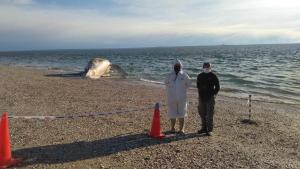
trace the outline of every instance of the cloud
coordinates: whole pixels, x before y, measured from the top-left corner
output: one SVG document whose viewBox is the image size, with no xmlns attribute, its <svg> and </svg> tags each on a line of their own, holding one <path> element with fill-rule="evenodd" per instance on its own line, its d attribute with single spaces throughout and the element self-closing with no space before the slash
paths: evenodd
<svg viewBox="0 0 300 169">
<path fill-rule="evenodd" d="M 0 3 L 12 4 L 17 5 L 28 5 L 33 4 L 33 0 L 4 0 L 0 1 Z"/>
<path fill-rule="evenodd" d="M 59 46 L 61 48 L 86 46 L 95 47 L 132 47 L 144 45 L 148 46 L 173 45 L 209 45 L 227 43 L 225 44 L 257 43 L 300 42 L 300 21 L 298 21 L 300 13 L 295 7 L 300 3 L 292 5 L 286 5 L 281 8 L 280 5 L 268 7 L 267 2 L 270 0 L 262 0 L 256 3 L 261 3 L 260 7 L 251 1 L 244 1 L 230 0 L 226 1 L 216 0 L 180 0 L 176 1 L 170 0 L 161 1 L 139 0 L 113 0 L 109 8 L 104 9 L 90 8 L 90 5 L 85 6 L 84 4 L 72 8 L 68 8 L 62 5 L 45 4 L 41 4 L 38 0 L 34 1 L 24 0 L 13 1 L 5 0 L 5 3 L 0 6 L 0 45 L 6 44 L 12 48 L 18 48 L 24 44 L 24 48 L 35 48 L 43 46 L 50 48 Z"/>
</svg>

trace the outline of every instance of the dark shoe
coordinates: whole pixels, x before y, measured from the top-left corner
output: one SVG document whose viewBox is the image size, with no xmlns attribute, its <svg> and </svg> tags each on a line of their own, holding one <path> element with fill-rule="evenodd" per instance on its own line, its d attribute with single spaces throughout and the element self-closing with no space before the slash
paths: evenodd
<svg viewBox="0 0 300 169">
<path fill-rule="evenodd" d="M 202 134 L 207 132 L 206 129 L 201 128 L 203 129 L 199 130 L 198 129 L 198 134 Z"/>
<path fill-rule="evenodd" d="M 207 137 L 208 136 L 212 136 L 212 132 L 206 132 Z"/>
<path fill-rule="evenodd" d="M 185 135 L 185 132 L 183 131 L 178 131 L 178 134 L 181 135 Z"/>
</svg>

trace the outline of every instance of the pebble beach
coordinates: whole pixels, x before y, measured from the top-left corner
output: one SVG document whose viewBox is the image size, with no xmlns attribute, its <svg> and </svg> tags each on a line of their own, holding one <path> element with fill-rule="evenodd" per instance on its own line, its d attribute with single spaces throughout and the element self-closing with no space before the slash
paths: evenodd
<svg viewBox="0 0 300 169">
<path fill-rule="evenodd" d="M 197 92 L 194 88 L 189 90 L 189 109 L 186 124 L 186 134 L 160 139 L 148 138 L 147 133 L 150 128 L 155 103 L 160 102 L 161 124 L 162 132 L 169 131 L 169 123 L 166 112 L 166 102 L 165 89 L 163 85 L 151 85 L 137 81 L 132 81 L 125 79 L 104 78 L 97 80 L 86 79 L 79 77 L 65 77 L 59 76 L 60 72 L 53 70 L 44 70 L 22 67 L 4 66 L 3 64 L 0 68 L 0 112 L 9 112 L 9 116 L 60 116 L 65 118 L 53 119 L 38 119 L 10 118 L 9 123 L 13 156 L 23 158 L 23 163 L 17 168 L 127 168 L 131 169 L 148 168 L 218 168 L 223 169 L 227 168 L 296 169 L 300 168 L 300 107 L 296 105 L 253 101 L 251 118 L 256 124 L 245 124 L 240 122 L 248 118 L 247 98 L 241 99 L 230 97 L 220 94 L 216 97 L 215 124 L 213 136 L 208 137 L 197 133 L 201 125 L 197 109 Z M 82 115 L 96 114 L 94 112 L 104 112 L 96 116 L 87 117 Z"/>
</svg>

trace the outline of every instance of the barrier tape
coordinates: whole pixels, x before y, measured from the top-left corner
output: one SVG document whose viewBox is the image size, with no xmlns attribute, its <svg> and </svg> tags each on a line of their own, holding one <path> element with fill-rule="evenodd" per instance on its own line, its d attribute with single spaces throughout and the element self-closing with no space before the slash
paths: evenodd
<svg viewBox="0 0 300 169">
<path fill-rule="evenodd" d="M 94 112 L 86 114 L 77 115 L 67 116 L 50 116 L 52 115 L 44 116 L 17 116 L 11 115 L 7 117 L 10 119 L 31 119 L 46 120 L 63 119 L 73 119 L 77 118 L 92 117 L 107 115 L 118 114 L 122 114 L 131 112 L 144 111 L 142 110 L 154 109 L 154 105 L 150 106 L 148 106 L 143 108 L 135 109 L 131 109 L 123 111 L 105 112 Z M 166 106 L 166 104 L 160 104 L 160 107 Z M 195 102 L 190 102 L 188 103 L 192 104 Z"/>
<path fill-rule="evenodd" d="M 154 108 L 153 104 L 152 106 L 148 106 L 143 108 L 135 109 L 131 109 L 123 111 L 105 112 L 94 112 L 86 114 L 75 115 L 67 116 L 53 116 L 49 115 L 45 116 L 17 116 L 11 115 L 7 117 L 10 119 L 33 119 L 46 120 L 63 119 L 73 119 L 78 118 L 93 117 L 106 115 L 121 114 L 132 112 L 143 111 L 143 110 L 154 109 Z M 198 104 L 198 100 L 196 101 L 196 100 L 191 102 L 187 102 L 192 105 L 194 104 Z M 160 107 L 166 106 L 166 104 L 160 104 Z"/>
<path fill-rule="evenodd" d="M 92 117 L 100 116 L 104 115 L 121 114 L 132 112 L 143 111 L 143 110 L 154 109 L 154 108 L 153 104 L 152 106 L 148 106 L 143 108 L 135 109 L 131 109 L 122 111 L 106 112 L 94 112 L 86 114 L 77 115 L 65 116 L 13 116 L 15 115 L 8 116 L 8 118 L 13 119 L 33 119 L 46 120 L 63 119 L 73 119 L 77 118 Z M 165 106 L 165 104 L 163 104 L 159 106 Z"/>
</svg>

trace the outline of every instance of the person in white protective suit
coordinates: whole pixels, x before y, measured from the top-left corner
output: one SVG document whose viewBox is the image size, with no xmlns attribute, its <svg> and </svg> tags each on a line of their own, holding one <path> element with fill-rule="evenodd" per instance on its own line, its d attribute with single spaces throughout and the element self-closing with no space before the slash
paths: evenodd
<svg viewBox="0 0 300 169">
<path fill-rule="evenodd" d="M 168 115 L 169 119 L 170 117 L 171 125 L 171 132 L 175 132 L 175 126 L 177 117 L 179 120 L 179 133 L 184 133 L 184 119 L 187 115 L 187 108 L 188 104 L 187 99 L 187 90 L 191 85 L 191 80 L 187 73 L 185 73 L 182 69 L 182 63 L 178 60 L 177 60 L 173 67 L 173 71 L 169 74 L 165 80 L 166 87 L 167 91 Z"/>
</svg>

